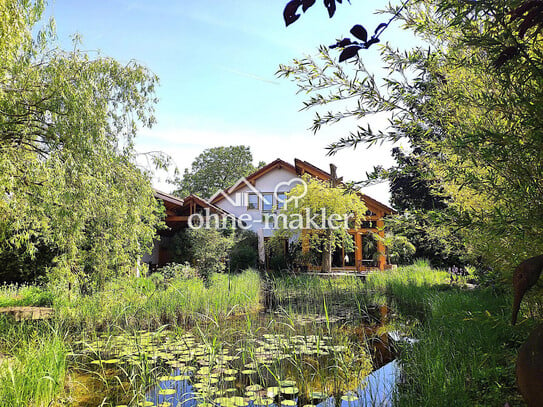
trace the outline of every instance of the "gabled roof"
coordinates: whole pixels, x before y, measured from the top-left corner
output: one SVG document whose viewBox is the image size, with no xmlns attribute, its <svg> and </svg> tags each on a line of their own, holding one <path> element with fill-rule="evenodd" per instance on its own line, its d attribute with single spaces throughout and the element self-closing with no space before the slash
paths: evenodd
<svg viewBox="0 0 543 407">
<path fill-rule="evenodd" d="M 222 215 L 226 215 L 233 216 L 228 212 L 221 208 L 216 206 L 202 198 L 194 194 L 192 194 L 184 198 L 184 202 L 183 209 L 190 207 L 190 204 L 194 203 L 204 208 L 209 208 L 210 210 Z"/>
<path fill-rule="evenodd" d="M 278 158 L 265 166 L 246 177 L 239 180 L 232 186 L 221 191 L 217 191 L 209 200 L 210 203 L 215 204 L 224 199 L 224 194 L 230 195 L 242 188 L 246 185 L 244 181 L 247 181 L 254 185 L 257 179 L 277 168 L 283 168 L 291 171 L 293 175 L 300 176 L 307 174 L 321 180 L 326 181 L 331 178 L 331 174 L 321 169 L 306 161 L 295 158 L 294 162 L 294 166 L 291 164 Z M 369 206 L 380 209 L 382 211 L 386 214 L 390 214 L 395 213 L 395 210 L 371 197 L 363 193 L 359 192 L 359 194 Z"/>
<path fill-rule="evenodd" d="M 166 209 L 166 210 L 173 211 L 179 210 L 184 204 L 184 200 L 180 198 L 170 194 L 154 189 L 154 194 L 155 198 L 162 200 Z"/>
<path fill-rule="evenodd" d="M 214 195 L 209 198 L 209 202 L 214 203 L 218 202 L 224 199 L 224 194 L 229 195 L 233 193 L 242 188 L 246 185 L 244 181 L 254 184 L 256 180 L 271 171 L 275 169 L 285 168 L 291 172 L 296 175 L 297 173 L 296 168 L 291 164 L 278 158 L 277 159 L 266 165 L 262 167 L 253 173 L 244 178 L 240 178 L 234 185 L 221 191 L 217 191 Z"/>
<path fill-rule="evenodd" d="M 321 169 L 306 161 L 300 160 L 295 157 L 295 166 L 297 174 L 301 176 L 307 173 L 312 176 L 319 179 L 324 180 L 330 180 L 331 174 Z"/>
</svg>

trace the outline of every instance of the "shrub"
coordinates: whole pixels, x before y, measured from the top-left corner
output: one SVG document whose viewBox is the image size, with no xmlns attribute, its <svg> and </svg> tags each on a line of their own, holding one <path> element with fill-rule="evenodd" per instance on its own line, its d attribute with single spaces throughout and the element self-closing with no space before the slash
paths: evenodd
<svg viewBox="0 0 543 407">
<path fill-rule="evenodd" d="M 249 246 L 242 245 L 234 248 L 230 254 L 230 271 L 241 271 L 245 270 L 249 268 L 253 268 L 257 266 L 258 256 L 258 252 L 253 248 Z"/>
<path fill-rule="evenodd" d="M 211 273 L 220 272 L 225 271 L 227 255 L 234 244 L 234 235 L 232 230 L 218 230 L 213 228 L 207 229 L 204 228 L 200 229 L 185 229 L 176 234 L 170 241 L 170 247 L 175 262 L 186 262 L 195 267 L 201 277 L 206 281 Z"/>
<path fill-rule="evenodd" d="M 162 267 L 157 270 L 165 279 L 185 279 L 199 277 L 197 272 L 187 261 L 183 264 L 175 263 L 169 263 Z"/>
<path fill-rule="evenodd" d="M 253 231 L 243 230 L 237 233 L 235 238 L 236 242 L 230 253 L 230 271 L 240 271 L 252 268 L 257 267 L 258 263 L 258 236 Z"/>
</svg>

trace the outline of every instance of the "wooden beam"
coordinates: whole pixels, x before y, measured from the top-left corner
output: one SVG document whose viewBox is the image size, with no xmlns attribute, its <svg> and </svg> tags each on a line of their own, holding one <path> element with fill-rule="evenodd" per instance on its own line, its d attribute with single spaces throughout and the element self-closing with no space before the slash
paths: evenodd
<svg viewBox="0 0 543 407">
<path fill-rule="evenodd" d="M 190 216 L 168 216 L 170 217 L 166 217 L 165 221 L 168 222 L 173 222 L 188 221 L 189 217 Z"/>
</svg>

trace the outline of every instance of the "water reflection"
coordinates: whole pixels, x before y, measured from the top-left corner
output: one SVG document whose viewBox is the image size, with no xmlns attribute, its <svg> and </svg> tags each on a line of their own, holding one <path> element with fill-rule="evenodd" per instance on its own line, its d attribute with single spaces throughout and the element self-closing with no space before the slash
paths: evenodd
<svg viewBox="0 0 543 407">
<path fill-rule="evenodd" d="M 316 407 L 385 407 L 393 405 L 393 396 L 400 373 L 399 363 L 394 360 L 369 375 L 355 392 L 348 393 L 339 401 L 331 397 L 317 403 Z M 170 407 L 208 407 L 213 404 L 201 401 L 200 392 L 194 388 L 189 380 L 178 380 L 185 377 L 178 369 L 169 380 L 164 380 L 147 395 L 149 406 Z M 229 398 L 227 391 L 222 398 L 218 397 L 215 401 L 223 407 L 254 407 L 261 406 L 276 407 L 295 406 L 299 404 L 298 397 L 284 399 L 280 402 L 271 402 L 274 396 L 265 389 L 260 390 L 260 394 L 264 396 L 264 392 L 272 398 L 264 397 L 256 399 L 257 392 L 246 392 L 245 397 L 241 396 L 238 389 L 232 388 Z M 212 385 L 209 391 L 214 392 L 215 390 Z M 314 406 L 309 403 L 305 406 Z"/>
</svg>

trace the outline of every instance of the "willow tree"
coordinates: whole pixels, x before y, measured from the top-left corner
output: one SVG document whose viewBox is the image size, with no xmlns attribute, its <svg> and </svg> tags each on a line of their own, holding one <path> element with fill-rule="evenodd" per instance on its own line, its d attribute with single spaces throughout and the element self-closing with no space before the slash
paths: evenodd
<svg viewBox="0 0 543 407">
<path fill-rule="evenodd" d="M 459 231 L 472 254 L 504 270 L 521 259 L 543 250 L 543 162 L 541 158 L 543 119 L 543 43 L 541 39 L 541 12 L 536 3 L 509 0 L 468 2 L 457 0 L 411 0 L 399 15 L 404 28 L 419 37 L 423 45 L 405 51 L 388 44 L 381 45 L 381 57 L 388 70 L 385 78 L 380 78 L 363 64 L 364 53 L 353 53 L 349 63 L 338 63 L 335 53 L 324 47 L 320 48 L 318 57 L 301 59 L 280 68 L 280 74 L 294 79 L 309 96 L 305 108 L 315 108 L 342 100 L 346 108 L 317 115 L 313 124 L 313 130 L 349 117 L 367 120 L 349 134 L 331 143 L 330 152 L 363 144 L 371 145 L 377 142 L 406 140 L 418 153 L 417 158 L 423 165 L 426 179 L 447 202 L 447 210 L 434 210 L 431 217 L 435 223 L 449 231 Z M 389 114 L 389 126 L 377 130 L 366 123 L 376 114 Z M 397 6 L 389 9 L 390 15 L 397 15 Z"/>
<path fill-rule="evenodd" d="M 11 267 L 3 270 L 5 279 L 18 280 L 32 278 L 47 271 L 53 276 L 99 284 L 109 277 L 132 269 L 144 251 L 149 249 L 161 216 L 150 182 L 150 174 L 136 166 L 133 142 L 139 127 L 153 125 L 154 87 L 158 79 L 144 67 L 133 62 L 124 65 L 113 59 L 79 51 L 76 42 L 73 50 L 65 51 L 55 46 L 53 32 L 47 28 L 32 36 L 43 10 L 42 2 L 4 0 L 1 4 L 4 21 L 15 22 L 16 31 L 0 40 L 0 55 L 7 55 L 0 67 L 0 258 Z M 32 264 L 37 259 L 42 259 L 41 264 Z"/>
<path fill-rule="evenodd" d="M 367 209 L 359 194 L 340 186 L 331 187 L 330 182 L 321 180 L 305 175 L 303 178 L 304 182 L 295 186 L 288 192 L 285 204 L 274 221 L 277 228 L 274 233 L 274 239 L 286 239 L 297 238 L 302 240 L 302 245 L 305 250 L 312 250 L 322 254 L 322 270 L 326 272 L 331 271 L 331 257 L 335 248 L 344 247 L 346 252 L 354 252 L 353 239 L 348 232 L 348 228 L 359 228 Z"/>
</svg>

